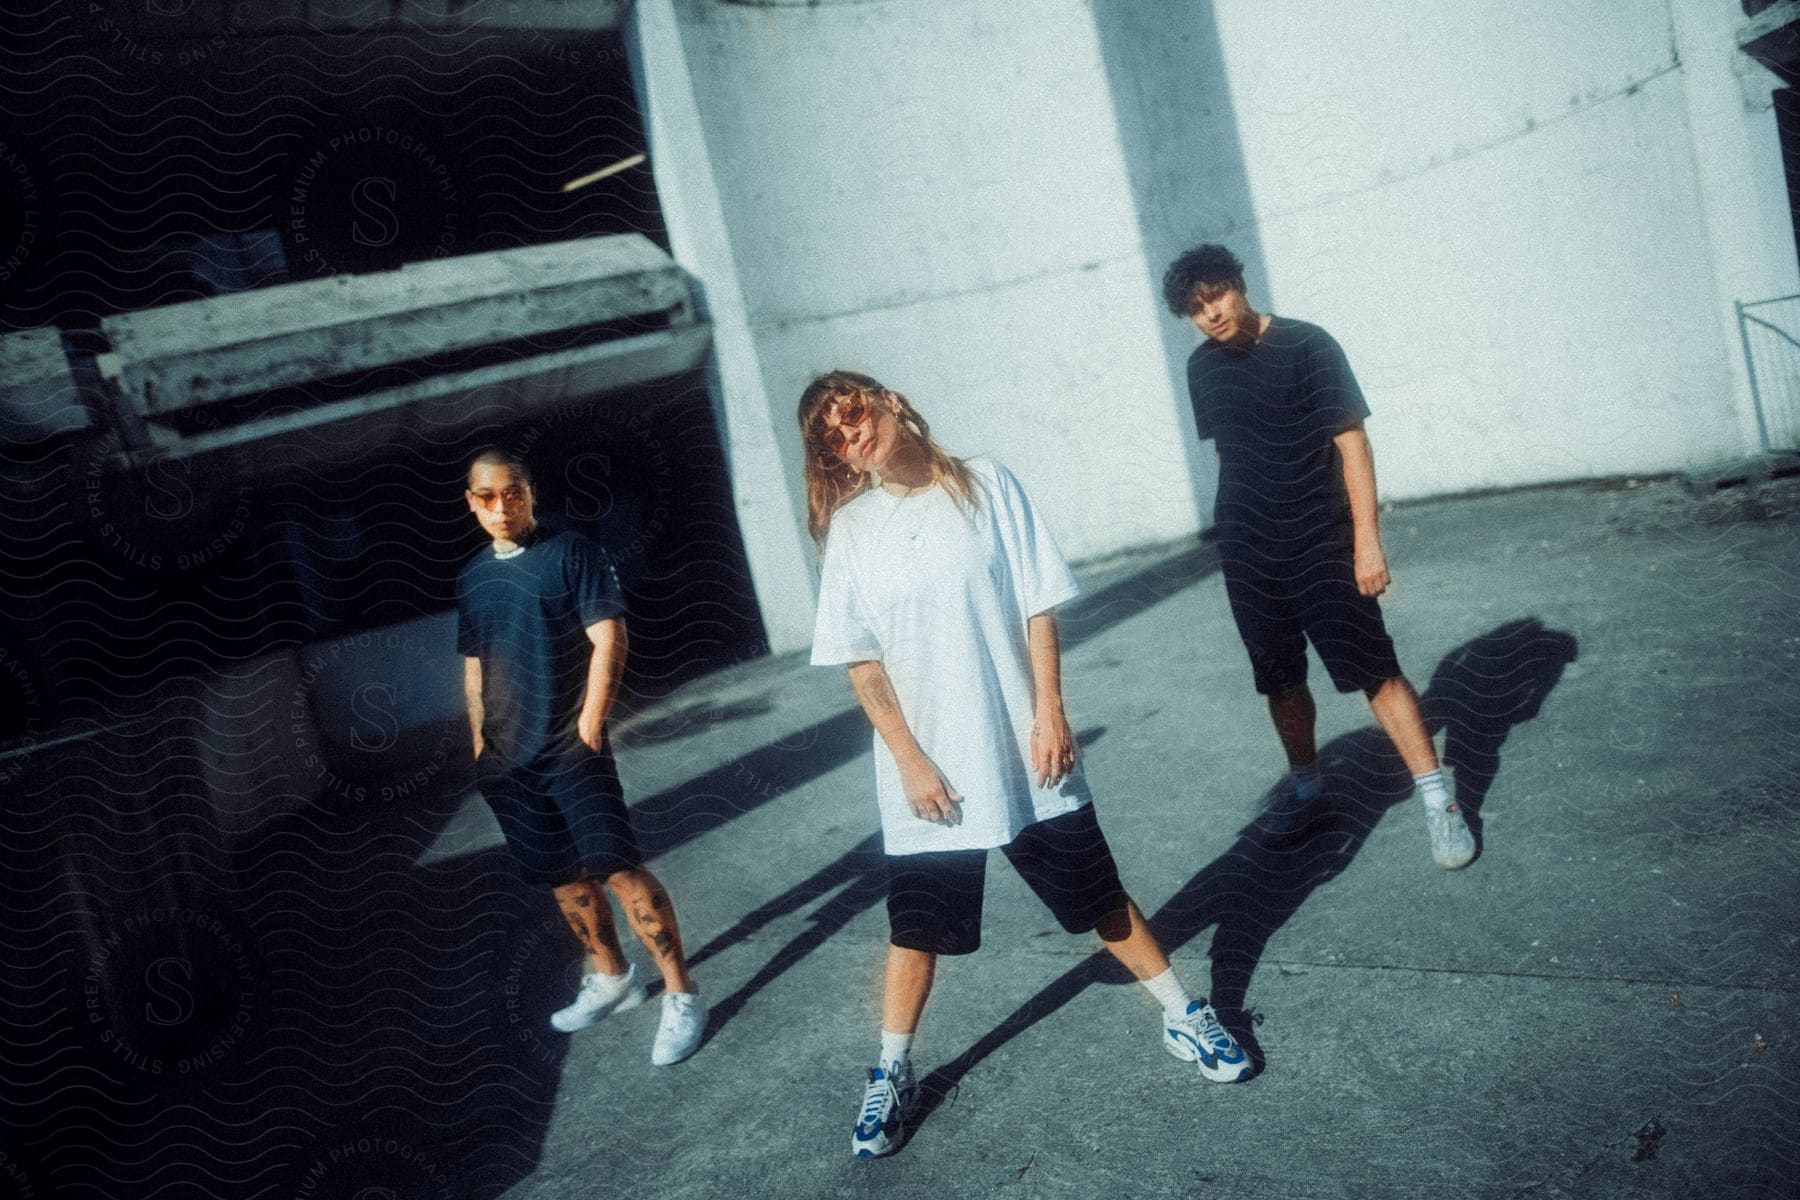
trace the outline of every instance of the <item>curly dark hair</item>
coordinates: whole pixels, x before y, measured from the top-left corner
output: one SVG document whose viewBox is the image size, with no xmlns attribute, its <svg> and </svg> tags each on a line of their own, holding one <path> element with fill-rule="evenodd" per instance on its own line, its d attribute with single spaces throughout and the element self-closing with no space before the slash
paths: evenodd
<svg viewBox="0 0 1800 1200">
<path fill-rule="evenodd" d="M 1222 245 L 1206 243 L 1194 247 L 1184 252 L 1171 263 L 1164 274 L 1162 285 L 1164 303 L 1172 314 L 1182 318 L 1188 318 L 1196 292 L 1208 284 L 1227 284 L 1244 291 L 1243 264 L 1233 253 Z"/>
</svg>

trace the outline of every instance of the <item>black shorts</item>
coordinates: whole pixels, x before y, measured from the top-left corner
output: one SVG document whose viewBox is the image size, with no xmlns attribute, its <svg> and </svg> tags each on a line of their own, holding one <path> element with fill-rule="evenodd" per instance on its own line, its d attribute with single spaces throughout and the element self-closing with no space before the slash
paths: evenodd
<svg viewBox="0 0 1800 1200">
<path fill-rule="evenodd" d="M 1092 803 L 1076 811 L 1030 825 L 1002 850 L 1019 874 L 1068 933 L 1082 933 L 1095 929 L 1105 917 L 1123 907 L 1126 898 L 1110 848 L 1099 826 Z M 987 850 L 964 850 L 888 856 L 890 942 L 896 946 L 942 955 L 969 955 L 980 946 Z"/>
<path fill-rule="evenodd" d="M 489 763 L 487 753 L 477 762 L 478 783 L 528 881 L 552 887 L 585 877 L 602 879 L 618 871 L 643 865 L 609 744 L 604 739 L 598 753 L 578 741 L 560 745 L 524 764 Z"/>
<path fill-rule="evenodd" d="M 1377 600 L 1358 591 L 1349 546 L 1337 538 L 1328 538 L 1289 554 L 1255 553 L 1222 547 L 1221 561 L 1231 611 L 1251 662 L 1256 692 L 1266 695 L 1305 681 L 1307 674 L 1306 643 L 1310 640 L 1339 692 L 1367 690 L 1402 673 Z"/>
</svg>

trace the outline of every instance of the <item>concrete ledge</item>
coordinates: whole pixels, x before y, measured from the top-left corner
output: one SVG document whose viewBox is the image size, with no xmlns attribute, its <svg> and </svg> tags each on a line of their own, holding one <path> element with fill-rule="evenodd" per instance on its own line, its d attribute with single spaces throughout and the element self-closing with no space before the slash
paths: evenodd
<svg viewBox="0 0 1800 1200">
<path fill-rule="evenodd" d="M 81 402 L 63 350 L 60 333 L 56 328 L 41 328 L 0 336 L 0 439 L 10 443 L 25 443 L 83 430 L 92 422 Z"/>
<path fill-rule="evenodd" d="M 140 412 L 150 416 L 483 345 L 672 310 L 687 302 L 685 279 L 671 259 L 639 234 L 584 239 L 406 265 L 397 272 L 345 275 L 167 306 L 108 318 L 101 324 L 113 347 L 101 365 Z"/>
</svg>

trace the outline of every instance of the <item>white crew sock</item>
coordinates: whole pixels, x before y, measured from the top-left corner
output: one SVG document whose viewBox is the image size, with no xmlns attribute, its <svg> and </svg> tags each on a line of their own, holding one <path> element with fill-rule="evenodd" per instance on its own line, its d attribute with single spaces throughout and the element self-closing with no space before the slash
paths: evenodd
<svg viewBox="0 0 1800 1200">
<path fill-rule="evenodd" d="M 1414 777 L 1414 782 L 1421 799 L 1428 808 L 1442 811 L 1451 807 L 1453 800 L 1448 791 L 1441 768 Z"/>
<path fill-rule="evenodd" d="M 903 1074 L 910 1061 L 910 1047 L 914 1037 L 914 1033 L 895 1033 L 884 1028 L 881 1033 L 880 1067 L 891 1079 Z"/>
<path fill-rule="evenodd" d="M 1142 981 L 1144 986 L 1160 1004 L 1167 1016 L 1180 1016 L 1185 1014 L 1192 999 L 1171 966 L 1156 977 Z"/>
<path fill-rule="evenodd" d="M 1292 788 L 1297 799 L 1304 803 L 1310 802 L 1318 797 L 1322 791 L 1322 774 L 1317 760 L 1312 763 L 1302 766 L 1291 766 L 1289 774 Z"/>
</svg>

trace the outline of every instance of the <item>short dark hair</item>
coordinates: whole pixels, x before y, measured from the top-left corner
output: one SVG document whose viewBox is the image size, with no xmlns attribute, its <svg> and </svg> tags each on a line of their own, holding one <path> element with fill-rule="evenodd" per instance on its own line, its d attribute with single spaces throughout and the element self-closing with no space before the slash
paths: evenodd
<svg viewBox="0 0 1800 1200">
<path fill-rule="evenodd" d="M 1172 262 L 1165 272 L 1162 283 L 1164 302 L 1170 312 L 1179 317 L 1188 318 L 1196 293 L 1207 285 L 1224 284 L 1244 291 L 1243 264 L 1230 250 L 1219 244 L 1205 243 L 1184 252 Z"/>
<path fill-rule="evenodd" d="M 490 446 L 480 451 L 470 460 L 465 475 L 465 483 L 472 477 L 472 473 L 477 466 L 504 467 L 508 468 L 528 486 L 533 484 L 532 473 L 522 454 L 504 446 Z"/>
</svg>

